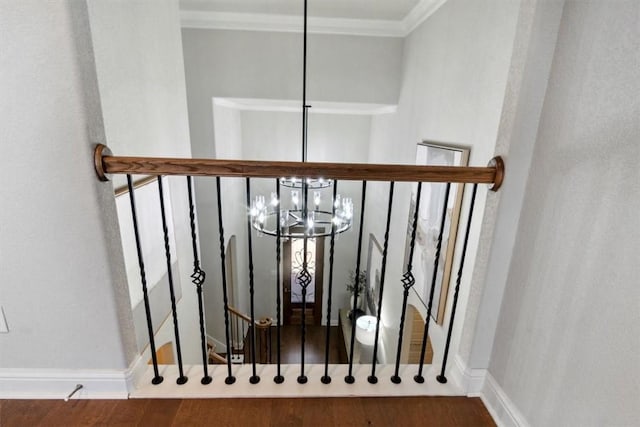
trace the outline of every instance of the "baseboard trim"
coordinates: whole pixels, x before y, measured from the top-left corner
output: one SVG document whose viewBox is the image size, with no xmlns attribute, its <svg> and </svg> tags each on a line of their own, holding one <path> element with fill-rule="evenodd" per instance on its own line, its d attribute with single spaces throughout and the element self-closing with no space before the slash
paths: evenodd
<svg viewBox="0 0 640 427">
<path fill-rule="evenodd" d="M 469 369 L 459 355 L 455 355 L 453 362 L 453 365 L 449 373 L 451 377 L 468 396 L 478 396 L 482 391 L 487 373 L 487 369 Z"/>
<path fill-rule="evenodd" d="M 497 425 L 501 427 L 529 427 L 529 423 L 493 377 L 490 373 L 487 373 L 485 380 L 483 389 L 480 396 L 485 406 L 490 413 Z"/>
<path fill-rule="evenodd" d="M 500 386 L 488 371 L 487 369 L 469 369 L 459 355 L 454 356 L 454 362 L 449 374 L 452 380 L 470 397 L 480 397 L 487 409 L 498 426 L 503 427 L 528 427 L 529 425 L 525 418 Z"/>
<path fill-rule="evenodd" d="M 0 369 L 0 399 L 63 399 L 74 390 L 77 384 L 82 384 L 82 388 L 73 395 L 72 399 L 127 399 L 131 391 L 135 390 L 135 385 L 148 369 L 139 355 L 127 370 L 107 370 L 89 369 L 85 370 L 65 369 Z"/>
</svg>

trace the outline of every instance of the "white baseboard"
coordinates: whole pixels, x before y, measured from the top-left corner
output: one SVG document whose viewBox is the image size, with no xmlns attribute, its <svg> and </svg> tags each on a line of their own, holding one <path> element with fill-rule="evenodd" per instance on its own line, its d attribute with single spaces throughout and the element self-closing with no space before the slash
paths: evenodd
<svg viewBox="0 0 640 427">
<path fill-rule="evenodd" d="M 487 369 L 471 369 L 466 366 L 465 362 L 461 359 L 459 355 L 455 355 L 453 362 L 453 365 L 449 373 L 453 381 L 455 381 L 462 390 L 469 396 L 478 396 L 482 391 L 487 373 Z"/>
<path fill-rule="evenodd" d="M 529 425 L 525 418 L 515 405 L 500 386 L 495 380 L 490 373 L 487 373 L 485 380 L 483 389 L 480 395 L 481 398 L 497 425 L 501 427 L 528 427 Z"/>
<path fill-rule="evenodd" d="M 127 370 L 108 370 L 90 369 L 86 370 L 64 369 L 0 369 L 0 399 L 65 399 L 80 383 L 83 387 L 75 393 L 71 399 L 127 399 L 134 388 L 136 381 L 143 376 L 148 367 L 142 362 L 142 358 L 138 357 Z"/>
<path fill-rule="evenodd" d="M 459 355 L 454 356 L 454 363 L 450 370 L 449 375 L 466 394 L 470 397 L 480 397 L 487 409 L 498 426 L 503 427 L 528 427 L 529 425 L 525 418 L 488 371 L 487 369 L 469 369 Z"/>
</svg>

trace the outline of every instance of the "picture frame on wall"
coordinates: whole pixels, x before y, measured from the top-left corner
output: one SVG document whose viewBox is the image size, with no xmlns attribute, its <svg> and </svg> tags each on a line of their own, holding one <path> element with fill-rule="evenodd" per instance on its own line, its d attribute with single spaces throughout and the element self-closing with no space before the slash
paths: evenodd
<svg viewBox="0 0 640 427">
<path fill-rule="evenodd" d="M 452 270 L 457 235 L 464 188 L 464 184 L 451 184 L 448 200 L 445 223 L 439 259 L 436 267 L 435 257 L 442 215 L 445 202 L 446 183 L 423 183 L 422 186 L 412 263 L 413 267 L 412 272 L 416 281 L 413 289 L 424 305 L 428 305 L 434 270 L 437 269 L 431 315 L 438 325 L 443 323 Z M 464 146 L 423 141 L 417 144 L 416 153 L 416 165 L 451 166 L 468 166 L 469 148 Z M 405 265 L 408 265 L 413 221 L 416 204 L 417 184 L 413 184 L 410 202 L 405 251 Z"/>
<path fill-rule="evenodd" d="M 382 265 L 382 248 L 381 246 L 373 234 L 369 234 L 369 242 L 366 275 L 366 293 L 367 307 L 370 314 L 377 317 L 379 307 L 378 307 L 380 292 L 380 288 Z"/>
</svg>

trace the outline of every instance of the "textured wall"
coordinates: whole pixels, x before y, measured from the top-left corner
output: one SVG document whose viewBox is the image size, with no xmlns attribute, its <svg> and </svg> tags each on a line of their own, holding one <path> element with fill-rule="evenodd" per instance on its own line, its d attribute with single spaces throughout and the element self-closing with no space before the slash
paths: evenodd
<svg viewBox="0 0 640 427">
<path fill-rule="evenodd" d="M 138 0 L 133 2 L 101 1 L 89 0 L 88 8 L 107 144 L 116 155 L 127 155 L 191 157 L 186 95 L 178 5 L 177 0 Z M 201 360 L 195 287 L 189 278 L 193 264 L 186 181 L 182 176 L 163 179 L 169 196 L 166 201 L 168 226 L 171 235 L 172 260 L 177 266 L 173 277 L 175 287 L 182 287 L 182 299 L 178 305 L 182 350 L 185 363 L 197 363 Z M 160 225 L 158 198 L 140 198 L 137 208 L 145 245 L 145 253 L 155 258 L 145 260 L 150 270 L 148 280 L 158 279 L 152 267 L 157 266 L 165 275 L 166 269 L 162 231 Z M 129 272 L 129 282 L 134 286 L 141 287 L 136 254 L 129 252 L 134 257 L 129 264 L 134 266 Z M 138 336 L 147 336 L 145 322 L 136 324 Z M 169 314 L 169 300 L 165 298 L 163 313 Z M 123 182 L 124 176 L 118 176 L 113 178 L 116 185 Z M 157 195 L 157 184 L 153 183 L 150 190 Z M 124 233 L 122 237 L 131 239 L 133 235 Z"/>
<path fill-rule="evenodd" d="M 519 7 L 518 2 L 500 0 L 483 2 L 474 2 L 449 0 L 410 35 L 405 41 L 402 83 L 397 113 L 377 116 L 373 119 L 369 162 L 414 163 L 417 143 L 423 140 L 470 146 L 470 165 L 484 165 L 493 156 L 501 114 Z M 402 264 L 408 211 L 409 187 L 400 185 L 396 187 L 394 215 L 392 222 L 388 279 L 393 281 L 388 285 L 398 287 L 403 268 Z M 463 326 L 467 296 L 473 291 L 480 293 L 484 278 L 471 282 L 482 223 L 486 186 L 481 186 L 478 195 L 462 284 L 456 331 Z M 368 208 L 370 214 L 366 221 L 367 226 L 382 243 L 385 210 Z M 369 206 L 387 206 L 387 187 L 372 184 Z M 386 313 L 398 313 L 401 302 L 401 291 L 386 292 L 385 304 L 399 308 Z M 440 358 L 442 348 L 442 327 L 432 327 L 433 340 Z M 383 310 L 383 320 L 388 327 L 397 327 L 399 320 L 397 316 L 387 316 Z M 466 223 L 467 202 L 463 207 L 462 228 Z M 467 309 L 471 312 L 478 309 L 477 300 Z M 483 240 L 481 248 L 489 245 L 491 241 Z M 464 233 L 460 232 L 458 242 L 459 246 Z"/>
<path fill-rule="evenodd" d="M 125 369 L 133 358 L 135 350 L 131 313 L 116 302 L 127 298 L 126 280 L 118 234 L 115 206 L 110 185 L 97 182 L 91 161 L 94 142 L 103 142 L 104 138 L 86 6 L 83 2 L 2 1 L 0 5 L 0 75 L 0 111 L 4 121 L 0 131 L 2 151 L 0 174 L 0 201 L 0 296 L 11 332 L 0 336 L 0 368 Z"/>
<path fill-rule="evenodd" d="M 561 18 L 558 39 L 511 263 L 489 371 L 531 425 L 636 425 L 640 416 L 637 398 L 640 394 L 640 301 L 638 244 L 640 237 L 637 214 L 640 209 L 640 121 L 640 4 L 635 1 L 567 1 Z"/>
<path fill-rule="evenodd" d="M 496 152 L 504 157 L 506 164 L 506 178 L 500 191 L 488 193 L 484 220 L 480 238 L 483 243 L 478 250 L 478 262 L 473 273 L 473 283 L 484 282 L 484 286 L 474 286 L 469 297 L 469 307 L 478 306 L 478 310 L 468 312 L 462 335 L 459 355 L 470 369 L 486 369 L 489 365 L 499 313 L 521 212 L 533 150 L 535 143 L 552 61 L 555 49 L 563 1 L 525 0 L 521 3 L 503 108 L 497 139 Z"/>
</svg>

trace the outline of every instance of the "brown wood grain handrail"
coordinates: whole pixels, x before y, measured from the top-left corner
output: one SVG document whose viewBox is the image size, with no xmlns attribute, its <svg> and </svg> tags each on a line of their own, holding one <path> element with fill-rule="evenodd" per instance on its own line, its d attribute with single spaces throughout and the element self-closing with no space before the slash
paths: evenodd
<svg viewBox="0 0 640 427">
<path fill-rule="evenodd" d="M 250 323 L 251 323 L 251 318 L 245 314 L 241 312 L 237 309 L 231 306 L 228 306 L 228 311 L 233 314 Z"/>
<path fill-rule="evenodd" d="M 390 164 L 330 163 L 207 159 L 168 158 L 113 156 L 105 145 L 97 145 L 94 155 L 94 163 L 98 177 L 102 180 L 108 180 L 108 174 L 130 174 L 239 177 L 264 178 L 276 178 L 287 176 L 348 180 L 424 182 L 440 182 L 494 184 L 491 189 L 495 191 L 500 187 L 504 176 L 504 164 L 500 156 L 493 158 L 487 167 L 439 166 L 425 166 Z"/>
<path fill-rule="evenodd" d="M 226 357 L 224 357 L 213 351 L 209 353 L 209 355 L 211 358 L 216 360 L 221 363 L 227 364 L 228 362 Z"/>
</svg>

